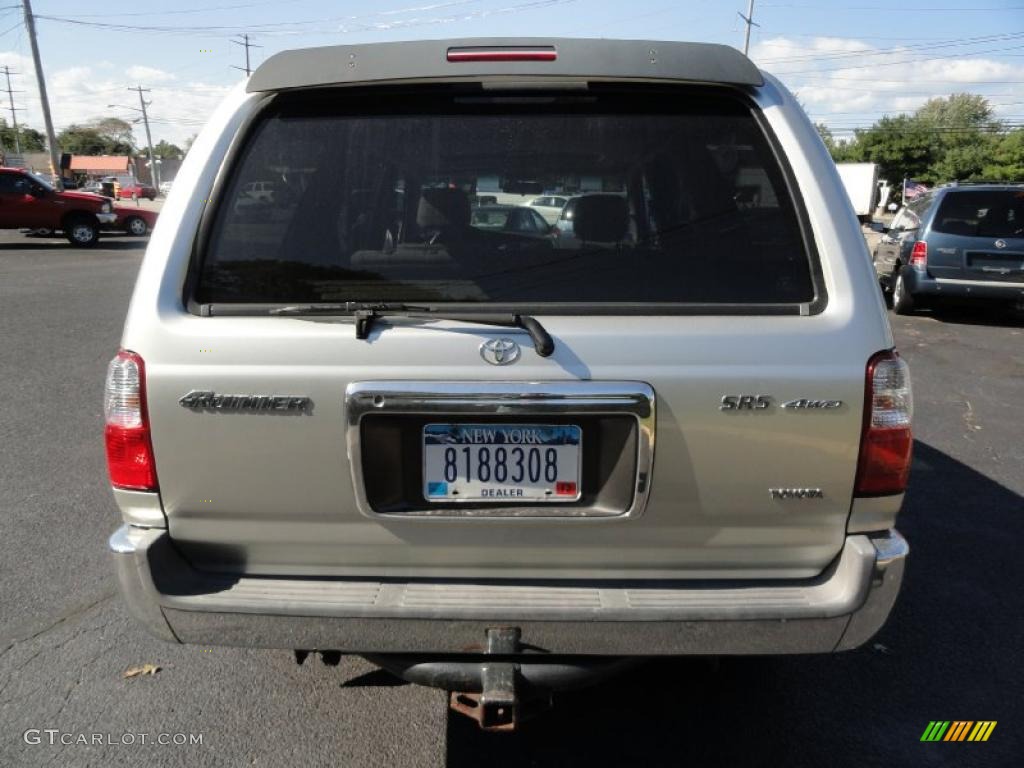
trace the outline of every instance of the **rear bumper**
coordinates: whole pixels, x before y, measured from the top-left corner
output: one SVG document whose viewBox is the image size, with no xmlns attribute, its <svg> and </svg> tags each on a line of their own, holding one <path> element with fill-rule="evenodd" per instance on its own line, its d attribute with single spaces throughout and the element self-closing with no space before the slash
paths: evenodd
<svg viewBox="0 0 1024 768">
<path fill-rule="evenodd" d="M 524 646 L 550 654 L 629 656 L 689 654 L 760 654 L 828 652 L 853 648 L 867 641 L 884 624 L 898 593 L 909 548 L 899 532 L 849 535 L 840 555 L 818 578 L 795 582 L 548 582 L 544 583 L 331 579 L 233 578 L 196 571 L 176 553 L 165 530 L 124 525 L 113 534 L 110 543 L 121 591 L 131 613 L 155 635 L 172 642 L 253 647 L 334 649 L 354 653 L 446 654 L 472 652 L 480 647 L 488 628 L 519 626 Z"/>
<path fill-rule="evenodd" d="M 1005 282 L 984 280 L 936 278 L 915 269 L 906 269 L 903 274 L 907 287 L 911 294 L 964 299 L 985 299 L 1015 301 L 1024 301 L 1024 282 Z"/>
</svg>

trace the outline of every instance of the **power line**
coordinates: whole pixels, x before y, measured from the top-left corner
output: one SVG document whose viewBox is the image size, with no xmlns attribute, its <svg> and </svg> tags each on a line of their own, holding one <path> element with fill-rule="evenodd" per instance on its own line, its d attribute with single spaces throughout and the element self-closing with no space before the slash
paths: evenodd
<svg viewBox="0 0 1024 768">
<path fill-rule="evenodd" d="M 861 69 L 902 65 L 964 57 L 964 52 L 945 55 L 911 58 L 898 61 L 883 62 L 857 65 L 857 64 L 844 65 L 836 67 L 828 67 L 811 70 L 798 70 L 776 73 L 780 75 L 815 74 L 823 72 L 844 71 L 855 69 Z M 969 54 L 975 56 L 988 53 L 996 53 L 1024 48 L 1024 44 L 980 51 L 974 51 Z M 916 77 L 912 81 L 919 82 Z"/>
<path fill-rule="evenodd" d="M 247 77 L 251 75 L 250 59 L 249 52 L 250 47 L 262 48 L 264 46 L 256 45 L 250 42 L 248 32 L 240 36 L 244 39 L 240 41 L 232 39 L 230 42 L 245 47 L 245 66 L 243 71 L 245 72 Z M 233 68 L 242 70 L 242 68 L 234 65 L 229 65 Z"/>
<path fill-rule="evenodd" d="M 830 52 L 789 57 L 757 59 L 759 64 L 774 64 L 794 62 L 823 61 L 864 56 L 876 56 L 900 53 L 911 53 L 918 49 L 933 50 L 931 49 L 976 45 L 1007 40 L 1014 40 L 1024 37 L 1024 32 L 1017 32 L 969 38 L 950 39 L 934 42 L 899 46 L 888 48 L 868 48 L 852 51 Z"/>
<path fill-rule="evenodd" d="M 1004 135 L 1013 131 L 1024 129 L 1024 123 L 1019 122 L 1001 126 L 959 127 L 931 127 L 924 125 L 914 125 L 910 127 L 880 126 L 876 124 L 868 125 L 859 125 L 835 126 L 825 123 L 831 132 L 866 132 L 896 134 L 919 133 L 938 136 L 966 136 L 979 134 L 996 135 Z"/>
<path fill-rule="evenodd" d="M 791 74 L 803 74 L 802 80 L 813 79 L 824 80 L 823 85 L 814 87 L 822 87 L 831 84 L 834 80 L 867 83 L 886 83 L 900 85 L 916 84 L 921 83 L 948 84 L 961 85 L 965 87 L 979 85 L 997 84 L 1015 85 L 1024 83 L 1024 80 L 982 80 L 960 81 L 949 79 L 926 79 L 914 77 L 903 79 L 885 79 L 868 76 L 864 77 L 845 77 L 838 75 L 826 75 L 816 76 L 805 73 L 780 73 L 782 77 Z"/>
<path fill-rule="evenodd" d="M 154 187 L 159 188 L 160 183 L 159 168 L 155 160 L 148 115 L 145 108 L 153 102 L 146 102 L 142 93 L 148 93 L 151 89 L 144 89 L 139 85 L 134 88 L 129 88 L 126 90 L 135 91 L 138 93 L 142 118 L 144 123 L 147 141 L 150 170 L 150 179 L 153 183 Z"/>
<path fill-rule="evenodd" d="M 109 18 L 113 16 L 133 17 L 142 16 L 150 17 L 155 16 L 171 15 L 204 14 L 217 11 L 228 10 L 233 10 L 271 5 L 277 6 L 303 1 L 301 0 L 264 0 L 260 2 L 255 2 L 209 7 L 160 11 L 151 10 L 142 12 L 94 13 L 75 14 L 80 18 Z"/>
<path fill-rule="evenodd" d="M 47 139 L 48 150 L 51 163 L 51 170 L 54 180 L 55 186 L 58 191 L 63 191 L 63 183 L 58 154 L 58 149 L 49 104 L 35 29 L 35 23 L 30 0 L 23 0 L 25 27 L 29 37 L 37 80 Z"/>
<path fill-rule="evenodd" d="M 949 39 L 944 36 L 918 37 L 900 36 L 857 35 L 855 36 L 845 36 L 822 32 L 816 33 L 796 33 L 787 31 L 784 37 L 803 37 L 827 39 L 846 41 L 877 40 L 894 40 L 908 42 L 916 42 L 939 41 Z M 779 44 L 768 41 L 760 44 L 764 46 L 774 46 L 778 47 Z"/>
<path fill-rule="evenodd" d="M 453 23 L 503 14 L 511 14 L 577 2 L 579 0 L 532 0 L 505 7 L 468 12 L 461 16 L 427 18 L 376 24 L 366 24 L 351 28 L 342 27 L 325 33 L 322 29 L 325 24 L 347 22 L 361 18 L 406 12 L 411 9 L 389 12 L 379 12 L 362 16 L 345 16 L 289 22 L 278 22 L 238 26 L 211 26 L 137 25 L 87 21 L 80 18 L 64 16 L 38 15 L 38 19 L 67 24 L 119 31 L 214 36 L 227 32 L 238 34 L 239 29 L 264 35 L 285 34 L 334 34 L 363 31 L 380 31 L 390 29 Z M 436 4 L 423 8 L 440 8 L 463 4 L 471 0 Z M 295 28 L 311 26 L 317 29 L 305 30 Z"/>
<path fill-rule="evenodd" d="M 20 157 L 21 151 L 19 134 L 19 130 L 16 113 L 19 109 L 15 107 L 13 93 L 16 92 L 12 90 L 10 76 L 12 74 L 8 65 L 4 65 L 3 70 L 6 77 L 7 89 L 10 105 L 9 109 L 11 113 L 12 123 L 14 135 L 15 153 Z"/>
<path fill-rule="evenodd" d="M 745 22 L 745 34 L 743 51 L 744 55 L 748 55 L 751 29 L 752 26 L 761 26 L 753 21 L 754 0 L 748 0 L 748 7 L 746 16 L 738 12 L 737 14 Z"/>
<path fill-rule="evenodd" d="M 787 8 L 825 10 L 830 12 L 839 11 L 861 11 L 870 10 L 891 11 L 896 10 L 909 13 L 920 12 L 969 12 L 980 11 L 984 12 L 1024 10 L 1024 6 L 974 7 L 930 7 L 902 6 L 896 9 L 892 6 L 848 6 L 824 8 L 820 5 L 782 4 L 769 4 L 762 6 L 766 8 Z"/>
<path fill-rule="evenodd" d="M 23 22 L 19 19 L 15 24 L 6 30 L 0 33 L 0 37 L 1 37 L 21 27 Z"/>
</svg>

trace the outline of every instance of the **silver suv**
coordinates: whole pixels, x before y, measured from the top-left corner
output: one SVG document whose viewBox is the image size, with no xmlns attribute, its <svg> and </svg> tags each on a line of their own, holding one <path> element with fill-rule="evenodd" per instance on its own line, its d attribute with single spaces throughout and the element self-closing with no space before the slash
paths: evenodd
<svg viewBox="0 0 1024 768">
<path fill-rule="evenodd" d="M 525 708 L 646 656 L 831 652 L 857 647 L 880 629 L 898 592 L 908 545 L 893 528 L 909 472 L 912 404 L 907 367 L 898 357 L 864 240 L 831 159 L 790 92 L 729 47 L 684 43 L 501 39 L 331 47 L 276 54 L 224 102 L 189 152 L 150 242 L 105 389 L 110 479 L 124 520 L 110 543 L 124 597 L 136 617 L 167 641 L 361 654 L 409 680 L 451 690 L 453 706 L 493 729 L 513 728 Z M 471 206 L 482 189 L 500 205 L 523 205 L 543 192 L 575 199 L 571 238 L 539 237 L 474 225 Z M 252 207 L 247 190 L 272 181 L 274 197 Z"/>
</svg>

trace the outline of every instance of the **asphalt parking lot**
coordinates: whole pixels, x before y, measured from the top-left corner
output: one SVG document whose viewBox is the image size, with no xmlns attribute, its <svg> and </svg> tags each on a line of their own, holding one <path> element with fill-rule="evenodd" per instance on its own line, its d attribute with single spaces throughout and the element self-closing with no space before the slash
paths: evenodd
<svg viewBox="0 0 1024 768">
<path fill-rule="evenodd" d="M 61 240 L 35 240 L 0 232 L 0 746 L 0 765 L 437 766 L 709 766 L 1012 766 L 1024 756 L 1024 557 L 1024 442 L 1024 321 L 971 310 L 892 318 L 899 347 L 913 368 L 916 402 L 914 470 L 900 527 L 913 547 L 903 591 L 890 623 L 861 650 L 835 656 L 723 659 L 719 665 L 683 660 L 645 668 L 635 676 L 558 698 L 556 711 L 510 736 L 480 734 L 470 722 L 447 712 L 444 693 L 404 684 L 357 658 L 344 658 L 336 668 L 311 658 L 300 668 L 288 652 L 172 646 L 151 638 L 127 616 L 114 591 L 105 541 L 119 520 L 107 487 L 102 447 L 101 385 L 106 363 L 115 351 L 144 241 L 109 236 L 96 251 L 74 250 Z M 999 721 L 987 743 L 920 743 L 926 724 L 934 719 Z M 65 734 L 102 734 L 102 743 L 49 745 L 46 728 Z M 201 745 L 141 744 L 142 733 L 152 743 L 161 734 L 201 734 Z M 160 666 L 158 674 L 124 679 L 125 669 L 147 663 Z"/>
</svg>

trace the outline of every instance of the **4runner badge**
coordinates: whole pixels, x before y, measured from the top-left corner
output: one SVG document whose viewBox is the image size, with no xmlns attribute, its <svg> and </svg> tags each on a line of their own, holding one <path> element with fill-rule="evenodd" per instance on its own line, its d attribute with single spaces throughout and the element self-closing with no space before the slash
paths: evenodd
<svg viewBox="0 0 1024 768">
<path fill-rule="evenodd" d="M 305 412 L 312 409 L 312 399 L 305 396 L 281 395 L 222 394 L 206 390 L 192 390 L 178 400 L 180 405 L 195 411 L 208 410 L 242 412 Z"/>
</svg>

